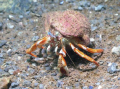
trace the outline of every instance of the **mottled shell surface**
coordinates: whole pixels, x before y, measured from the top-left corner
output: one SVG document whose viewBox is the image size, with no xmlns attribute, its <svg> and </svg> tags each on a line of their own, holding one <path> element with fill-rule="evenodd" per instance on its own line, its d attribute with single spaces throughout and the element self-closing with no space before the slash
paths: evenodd
<svg viewBox="0 0 120 89">
<path fill-rule="evenodd" d="M 48 13 L 44 15 L 45 17 L 45 30 L 48 31 L 52 32 L 53 31 L 58 31 L 62 36 L 67 37 L 83 37 L 84 35 L 88 35 L 89 37 L 90 33 L 90 25 L 88 19 L 82 14 L 77 11 L 71 10 L 68 10 L 64 11 L 59 11 Z"/>
</svg>

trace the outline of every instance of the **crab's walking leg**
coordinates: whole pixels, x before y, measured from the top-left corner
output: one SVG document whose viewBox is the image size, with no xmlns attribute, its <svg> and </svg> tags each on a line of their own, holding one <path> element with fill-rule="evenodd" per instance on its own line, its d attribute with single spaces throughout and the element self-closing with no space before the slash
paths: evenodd
<svg viewBox="0 0 120 89">
<path fill-rule="evenodd" d="M 100 65 L 93 59 L 85 54 L 79 50 L 71 43 L 69 43 L 69 44 L 73 50 L 75 52 L 80 56 L 88 60 L 89 61 L 93 62 L 94 63 L 98 66 Z"/>
<path fill-rule="evenodd" d="M 45 36 L 45 37 L 39 40 L 33 44 L 30 48 L 26 50 L 26 53 L 32 55 L 32 56 L 37 57 L 36 55 L 32 53 L 34 51 L 38 48 L 43 48 L 43 46 L 41 46 L 49 42 L 50 40 L 50 36 Z"/>
<path fill-rule="evenodd" d="M 103 52 L 103 49 L 95 49 L 89 48 L 84 45 L 80 44 L 77 44 L 79 47 L 91 53 L 99 53 Z"/>
<path fill-rule="evenodd" d="M 60 75 L 68 75 L 68 68 L 66 62 L 64 58 L 66 56 L 66 52 L 64 47 L 60 50 L 59 54 L 58 63 L 58 69 L 60 73 Z"/>
</svg>

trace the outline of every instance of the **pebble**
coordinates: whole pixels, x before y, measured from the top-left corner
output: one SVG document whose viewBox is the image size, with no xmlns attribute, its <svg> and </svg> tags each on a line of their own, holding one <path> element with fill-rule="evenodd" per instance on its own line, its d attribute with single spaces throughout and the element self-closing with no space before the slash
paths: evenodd
<svg viewBox="0 0 120 89">
<path fill-rule="evenodd" d="M 35 82 L 34 85 L 34 87 L 37 87 L 39 83 Z"/>
<path fill-rule="evenodd" d="M 34 36 L 32 39 L 32 41 L 37 41 L 39 38 L 39 36 Z"/>
<path fill-rule="evenodd" d="M 42 84 L 40 84 L 39 87 L 39 89 L 44 89 L 44 85 Z"/>
<path fill-rule="evenodd" d="M 0 30 L 2 30 L 3 25 L 1 21 L 0 24 Z"/>
<path fill-rule="evenodd" d="M 82 11 L 83 9 L 83 7 L 79 6 L 77 9 L 77 10 Z"/>
<path fill-rule="evenodd" d="M 30 87 L 31 86 L 31 82 L 28 80 L 24 80 L 23 82 L 23 86 Z"/>
<path fill-rule="evenodd" d="M 12 75 L 13 74 L 15 70 L 11 69 L 10 68 L 8 72 Z"/>
<path fill-rule="evenodd" d="M 61 0 L 59 4 L 62 5 L 64 4 L 64 0 L 62 0 L 62 2 Z"/>
<path fill-rule="evenodd" d="M 81 7 L 89 7 L 91 3 L 88 1 L 81 1 L 79 2 Z"/>
<path fill-rule="evenodd" d="M 83 86 L 83 88 L 81 89 L 89 89 L 88 86 Z"/>
<path fill-rule="evenodd" d="M 89 89 L 93 89 L 93 86 L 89 86 Z"/>
<path fill-rule="evenodd" d="M 110 64 L 112 63 L 108 64 L 109 66 L 107 70 L 109 74 L 110 73 L 111 74 L 117 72 L 117 64 L 115 63 Z"/>
<path fill-rule="evenodd" d="M 0 64 L 1 66 L 4 62 L 4 59 L 2 58 L 0 58 Z"/>
<path fill-rule="evenodd" d="M 95 7 L 95 11 L 101 11 L 105 9 L 106 9 L 104 5 L 99 5 Z"/>
<path fill-rule="evenodd" d="M 12 50 L 13 49 L 8 49 L 7 52 L 8 55 L 11 56 Z"/>
<path fill-rule="evenodd" d="M 52 73 L 51 76 L 56 76 L 57 75 L 56 71 L 55 73 Z"/>
<path fill-rule="evenodd" d="M 73 89 L 73 87 L 72 86 L 68 86 L 64 89 Z"/>
<path fill-rule="evenodd" d="M 93 31 L 97 30 L 97 26 L 92 26 L 91 29 L 91 31 Z"/>
<path fill-rule="evenodd" d="M 12 88 L 14 88 L 18 86 L 19 86 L 19 82 L 12 82 L 11 85 Z"/>
<path fill-rule="evenodd" d="M 14 25 L 11 23 L 7 23 L 7 28 L 12 29 L 14 28 Z"/>
<path fill-rule="evenodd" d="M 44 64 L 44 67 L 49 67 L 49 63 L 45 63 L 47 64 Z"/>
<path fill-rule="evenodd" d="M 1 47 L 7 43 L 7 41 L 5 40 L 0 40 L 0 47 Z"/>
<path fill-rule="evenodd" d="M 56 86 L 60 88 L 60 86 L 61 88 L 64 83 L 65 82 L 63 82 L 59 80 L 58 79 L 57 84 Z"/>
<path fill-rule="evenodd" d="M 28 72 L 31 74 L 32 74 L 36 71 L 32 68 L 28 68 Z"/>
<path fill-rule="evenodd" d="M 120 53 L 120 46 L 116 47 L 114 46 L 111 51 L 113 53 L 117 54 L 119 57 Z"/>
<path fill-rule="evenodd" d="M 117 41 L 120 41 L 120 36 L 119 34 L 116 38 Z"/>
</svg>

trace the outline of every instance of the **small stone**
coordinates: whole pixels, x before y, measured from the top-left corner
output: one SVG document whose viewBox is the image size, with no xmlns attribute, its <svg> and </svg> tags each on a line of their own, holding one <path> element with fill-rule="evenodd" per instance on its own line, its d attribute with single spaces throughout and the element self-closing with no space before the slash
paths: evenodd
<svg viewBox="0 0 120 89">
<path fill-rule="evenodd" d="M 91 29 L 91 31 L 94 31 L 98 28 L 96 26 L 92 26 Z"/>
<path fill-rule="evenodd" d="M 46 70 L 51 70 L 51 67 L 45 67 Z"/>
<path fill-rule="evenodd" d="M 93 86 L 89 86 L 89 89 L 93 89 Z"/>
<path fill-rule="evenodd" d="M 80 6 L 85 7 L 89 7 L 90 6 L 90 2 L 88 1 L 80 1 L 79 4 L 80 2 Z"/>
<path fill-rule="evenodd" d="M 7 43 L 7 41 L 5 40 L 0 40 L 0 47 L 1 47 Z"/>
<path fill-rule="evenodd" d="M 19 18 L 22 19 L 23 17 L 23 15 L 19 15 Z"/>
<path fill-rule="evenodd" d="M 83 7 L 78 7 L 78 9 L 76 10 L 82 11 L 83 9 Z"/>
<path fill-rule="evenodd" d="M 14 25 L 11 23 L 7 23 L 7 28 L 12 29 L 14 28 Z"/>
<path fill-rule="evenodd" d="M 7 53 L 10 57 L 11 56 L 12 50 L 13 49 L 8 49 Z"/>
<path fill-rule="evenodd" d="M 47 64 L 44 64 L 44 67 L 49 67 L 49 63 L 45 63 Z"/>
<path fill-rule="evenodd" d="M 40 84 L 39 87 L 39 89 L 44 89 L 44 85 L 42 84 Z"/>
<path fill-rule="evenodd" d="M 83 86 L 83 88 L 81 89 L 89 89 L 88 86 Z"/>
<path fill-rule="evenodd" d="M 4 62 L 4 59 L 2 58 L 0 58 L 0 64 L 1 66 Z"/>
<path fill-rule="evenodd" d="M 34 87 L 37 87 L 39 83 L 35 82 L 37 83 L 34 83 Z"/>
<path fill-rule="evenodd" d="M 95 11 L 101 11 L 105 9 L 106 9 L 104 5 L 99 5 L 95 7 Z"/>
<path fill-rule="evenodd" d="M 96 40 L 94 38 L 90 38 L 90 42 L 94 42 Z"/>
<path fill-rule="evenodd" d="M 0 30 L 2 30 L 3 26 L 3 25 L 0 21 Z"/>
<path fill-rule="evenodd" d="M 116 47 L 113 47 L 111 52 L 117 54 L 119 57 L 120 53 L 120 46 Z"/>
<path fill-rule="evenodd" d="M 34 36 L 32 39 L 32 41 L 37 41 L 39 38 L 39 36 Z"/>
<path fill-rule="evenodd" d="M 11 85 L 12 88 L 14 88 L 18 86 L 20 84 L 17 82 L 12 82 Z"/>
<path fill-rule="evenodd" d="M 28 68 L 28 72 L 31 74 L 32 74 L 36 71 L 32 68 Z"/>
<path fill-rule="evenodd" d="M 13 69 L 9 69 L 8 73 L 9 72 L 11 75 L 15 72 L 14 71 Z"/>
<path fill-rule="evenodd" d="M 64 0 L 62 0 L 62 2 L 61 0 L 59 4 L 62 5 L 64 4 Z"/>
<path fill-rule="evenodd" d="M 3 53 L 0 53 L 0 58 L 3 58 Z"/>
<path fill-rule="evenodd" d="M 64 89 L 73 89 L 73 87 L 72 86 L 68 86 Z"/>
<path fill-rule="evenodd" d="M 57 82 L 57 87 L 63 87 L 61 86 L 65 83 L 59 80 Z"/>
<path fill-rule="evenodd" d="M 23 83 L 23 86 L 30 87 L 31 86 L 31 82 L 27 80 L 26 79 Z"/>
<path fill-rule="evenodd" d="M 116 63 L 112 63 L 108 68 L 107 70 L 109 74 L 110 73 L 111 74 L 117 72 L 117 64 Z"/>
<path fill-rule="evenodd" d="M 58 74 L 56 73 L 52 73 L 51 76 L 56 76 Z"/>
<path fill-rule="evenodd" d="M 117 41 L 120 41 L 120 36 L 119 34 L 116 38 Z"/>
</svg>

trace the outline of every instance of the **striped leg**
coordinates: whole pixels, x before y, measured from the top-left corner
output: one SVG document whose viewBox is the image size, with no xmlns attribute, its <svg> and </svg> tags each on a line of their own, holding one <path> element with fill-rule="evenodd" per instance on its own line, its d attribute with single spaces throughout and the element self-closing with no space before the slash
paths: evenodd
<svg viewBox="0 0 120 89">
<path fill-rule="evenodd" d="M 79 50 L 71 43 L 69 43 L 69 44 L 75 53 L 76 53 L 80 56 L 88 60 L 89 61 L 93 62 L 94 63 L 98 66 L 100 65 L 93 59 L 85 54 Z"/>
<path fill-rule="evenodd" d="M 30 48 L 26 50 L 26 53 L 32 55 L 32 56 L 37 57 L 36 55 L 32 53 L 34 51 L 38 48 L 43 48 L 43 46 L 41 46 L 49 42 L 50 40 L 50 36 L 45 36 L 45 37 L 39 40 L 33 44 Z"/>
<path fill-rule="evenodd" d="M 99 53 L 103 52 L 103 49 L 95 49 L 89 48 L 81 44 L 77 44 L 79 47 L 91 53 Z"/>
<path fill-rule="evenodd" d="M 64 58 L 66 56 L 66 52 L 64 48 L 64 47 L 60 50 L 59 54 L 58 63 L 58 69 L 60 73 L 60 75 L 68 75 L 68 68 L 66 62 Z"/>
</svg>

